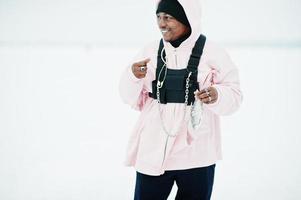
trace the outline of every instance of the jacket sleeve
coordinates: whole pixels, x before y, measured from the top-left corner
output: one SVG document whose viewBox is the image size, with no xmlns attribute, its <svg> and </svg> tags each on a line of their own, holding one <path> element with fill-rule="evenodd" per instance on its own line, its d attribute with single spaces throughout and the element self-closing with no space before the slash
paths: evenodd
<svg viewBox="0 0 301 200">
<path fill-rule="evenodd" d="M 212 78 L 213 87 L 217 90 L 218 94 L 218 98 L 216 102 L 212 104 L 205 104 L 205 106 L 213 112 L 218 115 L 227 115 L 231 114 L 236 111 L 239 107 L 242 101 L 242 93 L 240 89 L 239 73 L 237 68 L 229 56 L 226 51 L 220 48 L 215 51 L 211 60 L 211 66 L 214 70 Z"/>
<path fill-rule="evenodd" d="M 149 80 L 148 72 L 145 78 L 140 79 L 136 78 L 131 69 L 133 63 L 136 62 L 143 60 L 147 58 L 147 53 L 143 50 L 142 50 L 125 69 L 121 76 L 119 84 L 119 89 L 120 95 L 124 103 L 130 105 L 133 109 L 140 110 L 142 109 L 146 101 L 149 97 L 148 92 L 145 88 L 145 82 Z M 147 67 L 150 68 L 148 62 Z"/>
</svg>

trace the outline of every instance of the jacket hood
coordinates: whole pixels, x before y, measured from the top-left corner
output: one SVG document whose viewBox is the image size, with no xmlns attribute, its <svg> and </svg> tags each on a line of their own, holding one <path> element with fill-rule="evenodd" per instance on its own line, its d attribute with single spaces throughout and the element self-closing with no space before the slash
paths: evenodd
<svg viewBox="0 0 301 200">
<path fill-rule="evenodd" d="M 189 41 L 194 43 L 198 38 L 201 33 L 201 10 L 200 1 L 198 0 L 178 0 L 178 1 L 182 6 L 184 10 L 191 27 L 191 35 L 182 43 L 185 43 Z M 159 2 L 162 0 L 157 0 L 156 7 L 157 9 Z"/>
</svg>

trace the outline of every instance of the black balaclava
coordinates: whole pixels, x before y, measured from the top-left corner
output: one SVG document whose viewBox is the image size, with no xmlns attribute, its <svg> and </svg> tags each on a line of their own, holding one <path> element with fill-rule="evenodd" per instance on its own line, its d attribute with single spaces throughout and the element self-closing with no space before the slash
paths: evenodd
<svg viewBox="0 0 301 200">
<path fill-rule="evenodd" d="M 169 42 L 173 45 L 171 46 L 177 47 L 190 36 L 191 32 L 191 27 L 184 10 L 180 3 L 176 0 L 161 0 L 158 5 L 156 12 L 157 15 L 159 12 L 163 12 L 171 15 L 172 16 L 177 20 L 186 26 L 189 27 L 189 32 L 185 35 L 173 41 L 171 41 Z"/>
</svg>

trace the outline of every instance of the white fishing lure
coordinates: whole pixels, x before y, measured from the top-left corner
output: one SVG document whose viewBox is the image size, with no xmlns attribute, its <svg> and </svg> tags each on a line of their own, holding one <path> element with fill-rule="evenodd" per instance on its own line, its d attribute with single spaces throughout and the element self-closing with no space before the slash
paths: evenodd
<svg viewBox="0 0 301 200">
<path fill-rule="evenodd" d="M 199 98 L 196 98 L 194 103 L 191 108 L 191 118 L 190 122 L 194 130 L 196 130 L 200 127 L 202 119 L 204 109 L 203 108 L 203 104 L 200 100 Z"/>
</svg>

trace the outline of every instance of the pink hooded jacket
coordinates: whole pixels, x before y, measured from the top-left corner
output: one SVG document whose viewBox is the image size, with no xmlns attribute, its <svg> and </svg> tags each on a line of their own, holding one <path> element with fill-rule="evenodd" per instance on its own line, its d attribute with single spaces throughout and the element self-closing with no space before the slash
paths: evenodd
<svg viewBox="0 0 301 200">
<path fill-rule="evenodd" d="M 184 104 L 176 103 L 161 104 L 161 115 L 164 123 L 167 130 L 172 130 L 176 126 L 178 131 L 176 137 L 168 137 L 163 130 L 157 100 L 148 96 L 148 92 L 152 92 L 151 82 L 156 79 L 157 53 L 159 45 L 159 40 L 143 48 L 133 61 L 136 62 L 149 58 L 151 59 L 147 66 L 148 69 L 146 77 L 142 79 L 137 79 L 131 71 L 131 64 L 127 67 L 120 80 L 120 94 L 124 102 L 135 109 L 141 111 L 140 116 L 134 128 L 128 143 L 127 154 L 125 162 L 126 166 L 133 166 L 138 172 L 150 175 L 159 175 L 163 174 L 165 170 L 172 170 L 187 169 L 208 166 L 215 163 L 222 158 L 221 149 L 220 121 L 219 116 L 230 114 L 237 110 L 242 100 L 242 96 L 239 85 L 239 78 L 237 69 L 225 51 L 211 42 L 207 40 L 203 52 L 198 69 L 198 79 L 200 90 L 207 87 L 212 86 L 216 88 L 218 92 L 218 100 L 213 104 L 204 104 L 204 111 L 201 126 L 195 130 L 187 123 L 189 116 L 190 106 L 184 111 Z M 164 45 L 168 62 L 168 68 L 175 69 L 182 69 L 187 67 L 191 51 L 196 41 L 201 33 L 200 22 L 200 7 L 197 0 L 178 0 L 184 9 L 192 29 L 191 35 L 178 48 L 174 48 L 170 43 L 164 41 Z M 184 114 L 186 114 L 185 121 L 182 120 Z"/>
</svg>

